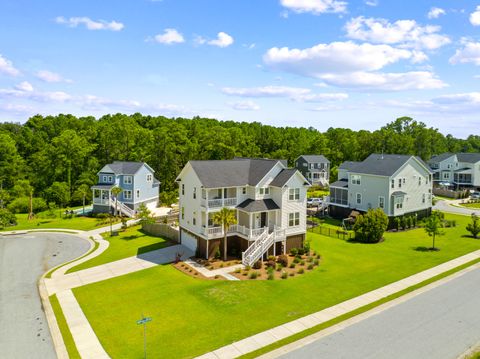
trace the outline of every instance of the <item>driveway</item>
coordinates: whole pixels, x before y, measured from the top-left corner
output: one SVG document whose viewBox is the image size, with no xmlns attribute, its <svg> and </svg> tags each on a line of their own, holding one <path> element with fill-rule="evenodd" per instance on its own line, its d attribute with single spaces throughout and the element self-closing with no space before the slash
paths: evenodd
<svg viewBox="0 0 480 359">
<path fill-rule="evenodd" d="M 433 207 L 434 210 L 439 210 L 445 212 L 456 213 L 454 214 L 470 215 L 473 213 L 480 215 L 480 210 L 478 209 L 470 209 L 462 207 L 459 207 L 451 205 L 449 201 L 439 200 Z"/>
<path fill-rule="evenodd" d="M 83 239 L 66 233 L 29 233 L 21 235 L 0 235 L 0 345 L 2 358 L 46 358 L 56 358 L 56 355 L 38 292 L 37 282 L 41 275 L 49 269 L 57 265 L 73 259 L 88 251 L 89 243 Z"/>
<path fill-rule="evenodd" d="M 379 358 L 406 359 L 453 359 L 480 341 L 480 267 L 442 285 L 421 294 L 407 301 L 339 331 L 286 354 L 280 357 L 298 359 L 307 358 L 338 359 L 344 358 L 353 359 Z"/>
</svg>

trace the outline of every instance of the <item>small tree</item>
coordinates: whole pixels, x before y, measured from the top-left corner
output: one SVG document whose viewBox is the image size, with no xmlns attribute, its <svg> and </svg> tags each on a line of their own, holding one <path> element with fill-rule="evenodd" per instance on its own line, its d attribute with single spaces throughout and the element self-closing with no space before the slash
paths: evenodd
<svg viewBox="0 0 480 359">
<path fill-rule="evenodd" d="M 367 213 L 363 215 L 358 216 L 352 230 L 356 231 L 355 232 L 355 237 L 358 241 L 366 243 L 375 243 L 380 241 L 382 237 L 388 226 L 388 217 L 381 208 L 375 209 L 369 209 Z"/>
<path fill-rule="evenodd" d="M 82 199 L 83 211 L 83 216 L 85 213 L 85 207 L 87 196 L 89 195 L 90 191 L 90 190 L 89 186 L 85 184 L 81 184 L 76 190 L 74 194 L 74 197 L 77 198 Z"/>
<path fill-rule="evenodd" d="M 115 199 L 115 211 L 114 215 L 117 216 L 118 210 L 118 195 L 123 191 L 120 187 L 116 186 L 111 189 L 111 192 Z"/>
<path fill-rule="evenodd" d="M 435 237 L 443 234 L 442 227 L 443 226 L 442 215 L 439 211 L 433 211 L 430 217 L 427 218 L 425 222 L 425 231 L 426 231 L 428 235 L 432 237 L 432 250 L 435 250 Z"/>
<path fill-rule="evenodd" d="M 4 228 L 9 226 L 13 226 L 17 224 L 16 216 L 7 209 L 3 208 L 0 208 L 0 228 Z"/>
<path fill-rule="evenodd" d="M 140 220 L 140 222 L 142 225 L 152 223 L 154 222 L 154 218 L 152 216 L 151 212 L 148 208 L 143 202 L 138 208 L 136 218 Z"/>
<path fill-rule="evenodd" d="M 214 214 L 213 218 L 213 222 L 218 225 L 222 226 L 224 235 L 224 260 L 227 261 L 227 233 L 231 225 L 237 224 L 237 220 L 235 215 L 235 211 L 227 208 L 223 208 Z"/>
<path fill-rule="evenodd" d="M 480 234 L 480 218 L 474 213 L 472 213 L 471 218 L 471 223 L 469 223 L 466 227 L 467 231 L 469 231 L 476 240 L 478 238 L 478 234 Z"/>
<path fill-rule="evenodd" d="M 401 218 L 399 217 L 395 217 L 395 224 L 397 231 L 399 231 L 401 227 Z"/>
</svg>

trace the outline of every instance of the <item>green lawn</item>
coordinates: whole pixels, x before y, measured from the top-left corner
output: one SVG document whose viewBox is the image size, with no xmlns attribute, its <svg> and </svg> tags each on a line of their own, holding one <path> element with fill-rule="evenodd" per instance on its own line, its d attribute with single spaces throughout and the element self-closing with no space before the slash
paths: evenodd
<svg viewBox="0 0 480 359">
<path fill-rule="evenodd" d="M 102 227 L 108 226 L 110 222 L 106 223 L 101 222 L 95 218 L 85 217 L 61 218 L 59 217 L 51 219 L 47 218 L 41 218 L 37 217 L 31 220 L 28 220 L 28 214 L 16 214 L 17 221 L 17 225 L 0 229 L 0 231 L 13 231 L 20 230 L 39 229 L 54 228 L 69 229 L 84 230 L 86 231 Z"/>
<path fill-rule="evenodd" d="M 56 319 L 65 345 L 70 359 L 79 359 L 81 358 L 76 347 L 62 310 L 59 303 L 56 295 L 51 295 L 49 299 L 55 314 Z"/>
<path fill-rule="evenodd" d="M 123 232 L 119 232 L 118 236 L 110 237 L 110 233 L 101 234 L 110 244 L 108 248 L 100 255 L 76 266 L 68 270 L 67 273 L 73 272 L 107 263 L 150 251 L 162 248 L 172 244 L 173 243 L 164 238 L 151 236 L 146 234 L 141 230 L 141 226 L 136 226 L 128 227 L 127 230 Z"/>
<path fill-rule="evenodd" d="M 478 209 L 476 208 L 480 209 L 480 202 L 476 203 L 469 203 L 459 204 L 463 207 L 471 208 Z"/>
<path fill-rule="evenodd" d="M 323 196 L 327 196 L 329 195 L 329 191 L 328 190 L 316 189 L 315 190 L 311 190 L 307 191 L 307 197 L 310 198 L 323 198 Z"/>
<path fill-rule="evenodd" d="M 437 238 L 437 246 L 442 249 L 437 252 L 425 251 L 431 244 L 431 239 L 420 229 L 396 233 L 387 233 L 385 242 L 377 244 L 365 244 L 353 243 L 309 233 L 312 240 L 312 248 L 322 254 L 321 265 L 312 272 L 298 277 L 272 281 L 212 281 L 196 279 L 185 275 L 169 265 L 159 266 L 120 277 L 74 289 L 74 293 L 104 347 L 111 357 L 137 358 L 142 356 L 143 345 L 142 328 L 135 323 L 144 314 L 154 318 L 148 325 L 148 352 L 151 357 L 185 358 L 199 355 L 248 336 L 317 311 L 480 248 L 480 241 L 466 237 L 465 225 L 470 219 L 465 216 L 445 215 L 449 219 L 455 219 L 458 227 L 445 229 L 445 235 Z"/>
</svg>

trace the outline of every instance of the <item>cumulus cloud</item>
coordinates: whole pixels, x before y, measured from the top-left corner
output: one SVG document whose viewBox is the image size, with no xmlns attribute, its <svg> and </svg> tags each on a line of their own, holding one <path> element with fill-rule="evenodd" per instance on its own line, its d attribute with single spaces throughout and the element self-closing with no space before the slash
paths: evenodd
<svg viewBox="0 0 480 359">
<path fill-rule="evenodd" d="M 374 7 L 378 6 L 378 0 L 365 0 L 365 4 L 369 6 Z"/>
<path fill-rule="evenodd" d="M 472 13 L 471 13 L 469 18 L 470 22 L 473 26 L 479 26 L 480 24 L 480 5 L 478 6 L 477 6 L 475 11 Z"/>
<path fill-rule="evenodd" d="M 237 102 L 231 102 L 227 103 L 227 105 L 236 110 L 245 111 L 255 111 L 260 109 L 260 106 L 255 103 L 252 101 L 239 101 Z"/>
<path fill-rule="evenodd" d="M 346 74 L 325 74 L 321 76 L 322 80 L 329 85 L 346 88 L 353 88 L 365 90 L 394 91 L 414 90 L 435 89 L 439 89 L 448 86 L 431 72 L 425 71 L 413 71 L 402 73 L 355 72 Z"/>
<path fill-rule="evenodd" d="M 34 89 L 32 85 L 25 81 L 24 82 L 17 84 L 14 89 L 0 89 L 0 98 L 19 98 L 31 100 L 39 102 L 64 102 L 72 100 L 72 96 L 66 93 L 61 91 L 47 92 L 41 91 Z"/>
<path fill-rule="evenodd" d="M 154 40 L 158 43 L 166 44 L 168 45 L 177 43 L 181 43 L 185 42 L 183 35 L 180 33 L 175 29 L 171 28 L 166 28 L 168 29 L 165 29 L 163 34 L 157 34 L 154 38 Z"/>
<path fill-rule="evenodd" d="M 213 46 L 217 46 L 222 48 L 227 47 L 233 44 L 235 42 L 234 41 L 233 37 L 228 34 L 224 32 L 220 32 L 217 34 L 217 38 L 212 40 L 208 41 L 208 44 Z"/>
<path fill-rule="evenodd" d="M 372 71 L 379 70 L 387 65 L 395 63 L 401 60 L 409 60 L 413 62 L 418 62 L 421 56 L 411 50 L 394 48 L 388 45 L 375 45 L 367 43 L 357 44 L 350 41 L 346 42 L 335 42 L 328 44 L 319 44 L 310 48 L 300 49 L 279 48 L 275 47 L 268 50 L 263 59 L 266 65 L 273 69 L 289 72 L 311 77 L 320 78 L 323 73 L 346 73 L 358 71 Z"/>
<path fill-rule="evenodd" d="M 36 72 L 35 76 L 39 79 L 45 82 L 51 83 L 55 83 L 64 82 L 71 83 L 72 81 L 73 80 L 63 78 L 61 75 L 47 70 L 41 70 L 37 72 Z"/>
<path fill-rule="evenodd" d="M 444 9 L 436 7 L 432 7 L 428 13 L 427 16 L 429 19 L 435 19 L 440 17 L 441 15 L 445 15 L 446 13 L 446 11 Z"/>
<path fill-rule="evenodd" d="M 284 7 L 294 12 L 299 13 L 311 13 L 317 15 L 324 13 L 342 13 L 346 12 L 347 6 L 347 2 L 343 1 L 335 0 L 280 0 L 280 4 Z"/>
<path fill-rule="evenodd" d="M 91 30 L 103 30 L 116 31 L 120 31 L 124 28 L 124 24 L 120 22 L 114 21 L 109 22 L 104 20 L 99 20 L 95 21 L 87 17 L 73 17 L 67 18 L 60 16 L 55 19 L 56 23 L 60 24 L 64 24 L 70 27 L 76 28 L 80 25 L 84 25 L 86 29 Z"/>
<path fill-rule="evenodd" d="M 397 44 L 403 47 L 432 50 L 439 48 L 451 42 L 448 36 L 444 35 L 438 33 L 442 27 L 429 25 L 425 26 L 421 26 L 414 20 L 399 20 L 392 23 L 385 19 L 379 18 L 367 18 L 360 16 L 349 20 L 345 26 L 348 38 L 382 44 Z"/>
<path fill-rule="evenodd" d="M 311 89 L 305 88 L 282 86 L 264 86 L 262 87 L 238 88 L 227 87 L 222 89 L 222 92 L 227 95 L 233 96 L 257 98 L 268 97 L 279 97 L 288 98 L 295 101 L 304 102 L 315 102 L 336 101 L 348 99 L 348 94 L 344 93 L 312 93 Z"/>
<path fill-rule="evenodd" d="M 34 90 L 32 85 L 28 82 L 27 81 L 23 81 L 15 86 L 15 90 L 16 89 L 20 91 L 31 92 Z"/>
<path fill-rule="evenodd" d="M 480 42 L 472 42 L 466 41 L 461 49 L 457 49 L 454 55 L 449 59 L 450 63 L 455 64 L 472 63 L 480 67 Z"/>
<path fill-rule="evenodd" d="M 1 73 L 12 76 L 18 76 L 20 73 L 20 71 L 13 66 L 12 62 L 4 57 L 0 54 L 0 73 Z"/>
<path fill-rule="evenodd" d="M 443 95 L 432 99 L 432 102 L 435 103 L 445 105 L 467 105 L 471 106 L 480 107 L 480 92 L 471 92 L 469 93 L 463 93 Z"/>
</svg>

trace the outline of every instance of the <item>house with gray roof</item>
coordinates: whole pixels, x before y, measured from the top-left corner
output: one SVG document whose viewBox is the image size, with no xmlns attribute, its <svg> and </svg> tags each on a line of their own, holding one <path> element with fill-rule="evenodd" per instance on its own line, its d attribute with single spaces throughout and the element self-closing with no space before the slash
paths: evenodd
<svg viewBox="0 0 480 359">
<path fill-rule="evenodd" d="M 91 187 L 93 194 L 93 213 L 113 213 L 115 209 L 126 216 L 133 217 L 140 204 L 144 204 L 148 207 L 156 207 L 158 203 L 160 183 L 154 176 L 154 170 L 147 164 L 142 162 L 116 161 L 106 165 L 98 172 L 98 183 Z M 122 191 L 115 197 L 112 193 L 113 187 L 119 187 Z"/>
<path fill-rule="evenodd" d="M 478 188 L 480 187 L 480 153 L 444 153 L 433 157 L 427 162 L 434 173 L 433 177 L 434 183 L 461 188 L 473 187 Z"/>
<path fill-rule="evenodd" d="M 299 170 L 309 182 L 313 185 L 319 185 L 323 187 L 328 186 L 329 182 L 330 170 L 330 162 L 325 156 L 321 155 L 300 155 L 295 161 L 295 168 Z"/>
<path fill-rule="evenodd" d="M 278 254 L 303 246 L 306 230 L 306 191 L 310 185 L 306 178 L 296 169 L 287 168 L 285 162 L 280 160 L 247 158 L 236 158 L 229 160 L 189 161 L 178 176 L 177 181 L 179 186 L 180 236 L 182 244 L 195 251 L 202 257 L 211 258 L 223 245 L 224 229 L 213 221 L 214 214 L 225 207 L 234 211 L 238 223 L 230 228 L 227 234 L 227 248 L 230 254 L 242 255 L 244 263 L 250 265 L 267 253 Z"/>
<path fill-rule="evenodd" d="M 432 201 L 432 171 L 420 158 L 408 155 L 382 154 L 372 154 L 363 161 L 359 162 L 344 162 L 339 167 L 338 176 L 339 180 L 330 184 L 330 195 L 328 199 L 330 216 L 346 218 L 352 210 L 364 212 L 371 208 L 381 208 L 390 217 L 402 216 L 408 214 L 416 214 L 423 216 L 431 213 Z"/>
</svg>

